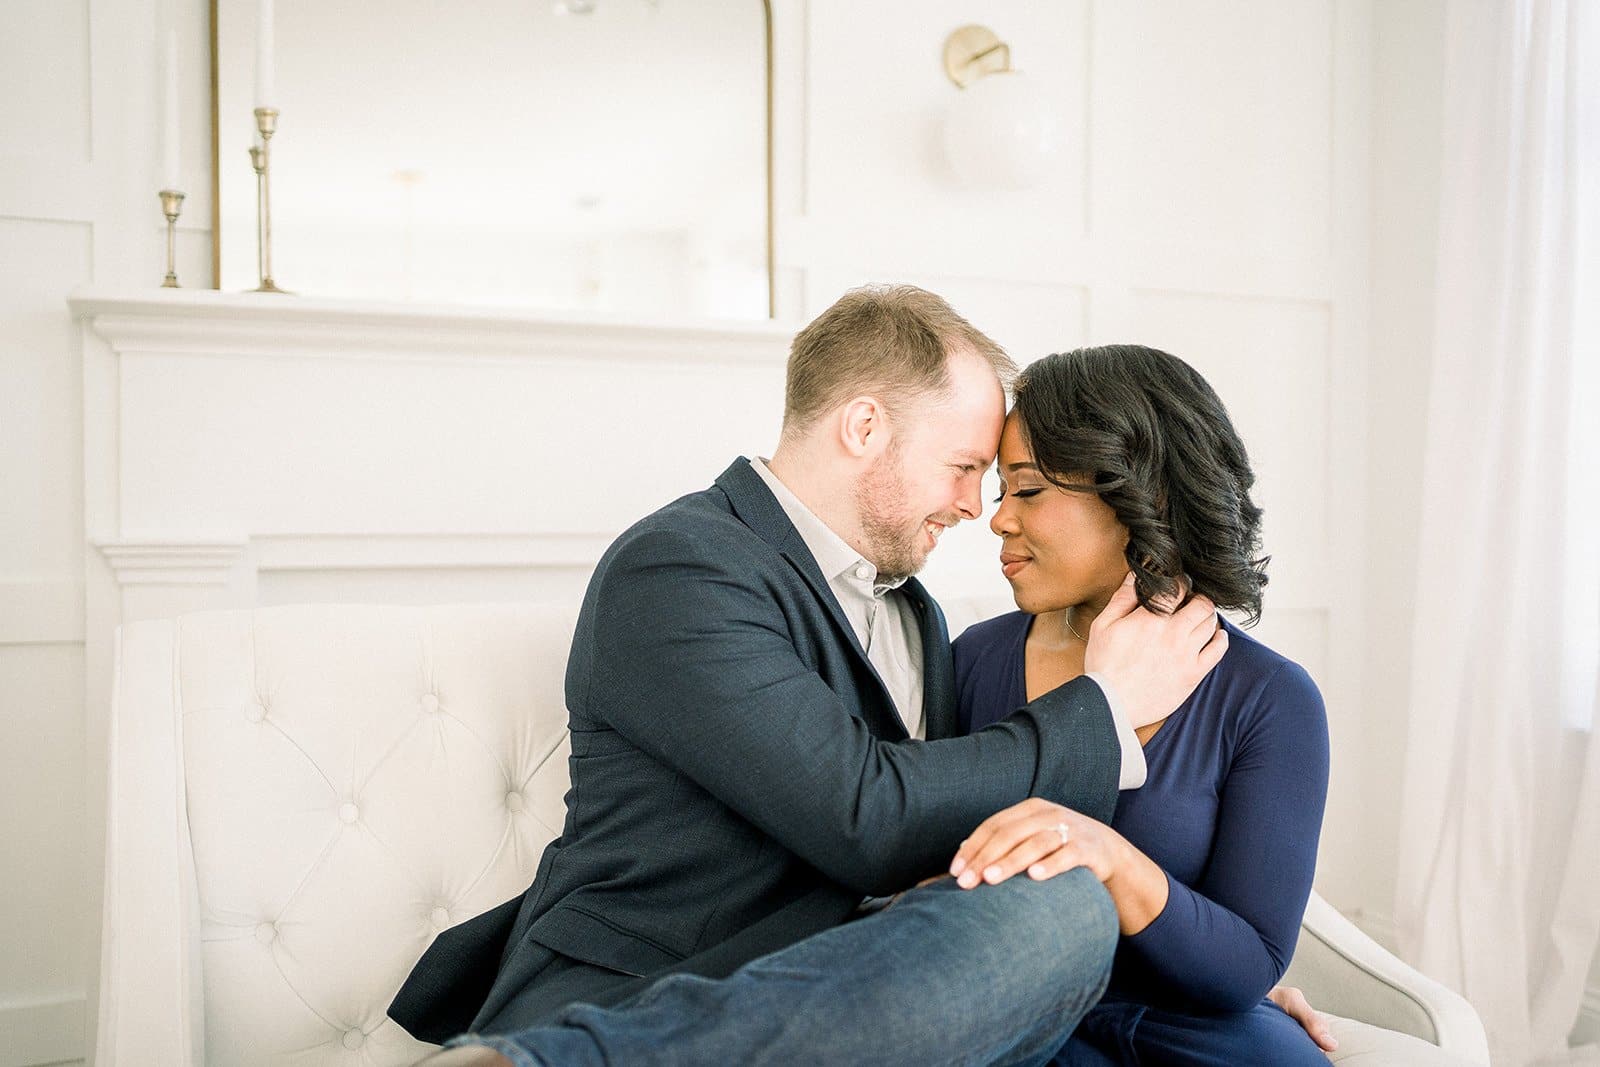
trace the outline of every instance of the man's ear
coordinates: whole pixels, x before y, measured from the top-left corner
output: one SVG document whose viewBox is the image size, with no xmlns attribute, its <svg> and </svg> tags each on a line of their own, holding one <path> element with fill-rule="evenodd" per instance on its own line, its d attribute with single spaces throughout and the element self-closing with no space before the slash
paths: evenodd
<svg viewBox="0 0 1600 1067">
<path fill-rule="evenodd" d="M 838 426 L 841 444 L 848 455 L 857 458 L 865 458 L 886 448 L 890 437 L 890 429 L 883 405 L 878 399 L 869 395 L 863 395 L 851 399 L 839 409 Z"/>
</svg>

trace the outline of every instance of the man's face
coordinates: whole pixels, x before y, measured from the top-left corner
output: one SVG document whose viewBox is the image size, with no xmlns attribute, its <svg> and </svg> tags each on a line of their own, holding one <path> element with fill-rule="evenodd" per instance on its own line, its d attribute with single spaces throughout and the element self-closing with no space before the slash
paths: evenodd
<svg viewBox="0 0 1600 1067">
<path fill-rule="evenodd" d="M 866 555 L 884 578 L 906 577 L 920 571 L 944 529 L 963 519 L 976 519 L 982 512 L 981 481 L 985 469 L 993 461 L 1004 422 L 1004 393 L 988 362 L 969 352 L 951 354 L 949 396 L 932 399 L 897 414 L 889 447 L 857 481 L 855 495 Z"/>
</svg>

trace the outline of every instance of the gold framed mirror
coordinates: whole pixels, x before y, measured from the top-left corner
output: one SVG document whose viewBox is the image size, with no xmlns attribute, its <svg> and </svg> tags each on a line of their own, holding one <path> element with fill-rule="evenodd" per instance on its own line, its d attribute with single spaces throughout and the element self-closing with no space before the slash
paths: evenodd
<svg viewBox="0 0 1600 1067">
<path fill-rule="evenodd" d="M 420 0 L 270 0 L 270 101 L 279 113 L 269 147 L 271 274 L 281 287 L 306 296 L 621 313 L 656 318 L 770 318 L 774 312 L 771 0 L 488 0 L 452 5 Z M 212 0 L 214 286 L 247 291 L 258 286 L 258 177 L 249 150 L 257 138 L 257 44 L 261 0 Z"/>
</svg>

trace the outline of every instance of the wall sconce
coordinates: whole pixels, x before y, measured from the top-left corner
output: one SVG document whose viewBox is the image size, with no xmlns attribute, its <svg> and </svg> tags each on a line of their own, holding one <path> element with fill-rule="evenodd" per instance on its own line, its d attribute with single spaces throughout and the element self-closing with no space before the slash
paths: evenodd
<svg viewBox="0 0 1600 1067">
<path fill-rule="evenodd" d="M 942 56 L 946 73 L 961 90 L 949 108 L 944 127 L 944 148 L 951 167 L 964 184 L 981 187 L 1027 188 L 1038 184 L 1047 174 L 1058 147 L 1057 125 L 1030 79 L 1012 67 L 1009 47 L 988 27 L 967 24 L 948 35 Z"/>
</svg>

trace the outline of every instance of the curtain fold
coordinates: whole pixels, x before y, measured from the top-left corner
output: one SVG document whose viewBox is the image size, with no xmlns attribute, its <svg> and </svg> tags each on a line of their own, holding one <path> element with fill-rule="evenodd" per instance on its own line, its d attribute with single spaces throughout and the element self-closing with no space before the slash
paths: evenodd
<svg viewBox="0 0 1600 1067">
<path fill-rule="evenodd" d="M 1483 1015 L 1496 1065 L 1590 1061 L 1566 1049 L 1600 937 L 1600 665 L 1600 161 L 1600 1 L 1583 0 L 1455 0 L 1448 7 L 1437 287 L 1426 444 L 1396 911 L 1401 950 L 1415 965 L 1462 992 Z"/>
</svg>

